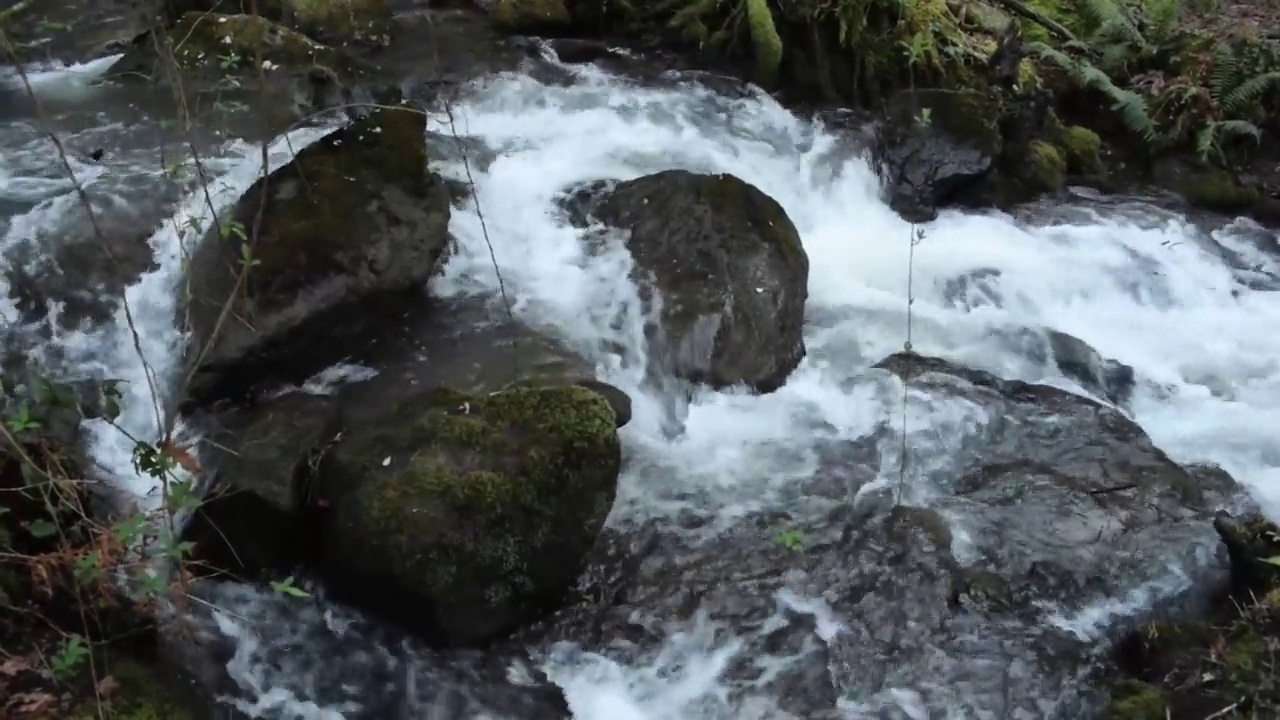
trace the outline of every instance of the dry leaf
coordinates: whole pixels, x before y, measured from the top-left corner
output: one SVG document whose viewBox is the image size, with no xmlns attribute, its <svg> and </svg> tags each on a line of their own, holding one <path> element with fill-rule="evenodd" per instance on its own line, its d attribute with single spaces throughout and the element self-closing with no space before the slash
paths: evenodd
<svg viewBox="0 0 1280 720">
<path fill-rule="evenodd" d="M 165 439 L 159 445 L 161 452 L 187 471 L 193 475 L 198 475 L 201 468 L 196 458 L 189 448 L 176 445 L 171 439 Z"/>
<path fill-rule="evenodd" d="M 35 666 L 32 660 L 26 656 L 11 656 L 0 662 L 0 676 L 9 677 L 13 677 L 23 672 L 33 670 Z"/>
<path fill-rule="evenodd" d="M 56 703 L 56 697 L 50 694 L 42 692 L 16 693 L 10 701 L 10 706 L 20 713 L 34 716 L 52 710 Z"/>
<path fill-rule="evenodd" d="M 107 699 L 115 695 L 120 690 L 120 684 L 112 675 L 107 675 L 100 680 L 96 685 L 97 696 L 103 699 Z"/>
</svg>

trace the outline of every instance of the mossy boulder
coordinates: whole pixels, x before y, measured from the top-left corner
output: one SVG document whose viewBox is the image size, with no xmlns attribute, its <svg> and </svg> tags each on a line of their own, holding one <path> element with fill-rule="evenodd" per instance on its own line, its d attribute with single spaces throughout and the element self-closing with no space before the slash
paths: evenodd
<svg viewBox="0 0 1280 720">
<path fill-rule="evenodd" d="M 221 98 L 256 100 L 272 120 L 288 119 L 358 100 L 398 101 L 398 90 L 381 86 L 378 67 L 337 48 L 316 41 L 308 36 L 265 18 L 248 15 L 190 12 L 182 15 L 168 32 L 178 73 L 156 51 L 156 43 L 149 32 L 136 37 L 123 57 L 111 66 L 110 75 L 121 80 L 142 80 L 164 84 L 181 82 L 185 93 L 216 94 Z M 264 104 L 258 96 L 260 79 L 273 102 Z M 260 51 L 264 70 L 259 74 L 254 61 Z"/>
<path fill-rule="evenodd" d="M 806 353 L 802 334 L 809 265 L 799 234 L 781 206 L 758 188 L 730 174 L 704 175 L 674 169 L 617 184 L 595 209 L 595 214 L 608 225 L 627 233 L 627 245 L 636 263 L 637 279 L 661 311 L 652 355 L 662 371 L 717 387 L 744 385 L 763 393 L 779 388 Z"/>
<path fill-rule="evenodd" d="M 258 577 L 276 570 L 284 572 L 304 560 L 313 544 L 308 536 L 307 494 L 315 465 L 327 444 L 339 435 L 340 423 L 336 404 L 331 397 L 294 392 L 219 414 L 208 423 L 204 468 L 214 482 L 183 529 L 183 539 L 197 543 L 193 554 L 201 568 L 229 574 L 238 578 Z"/>
<path fill-rule="evenodd" d="M 613 504 L 621 458 L 614 411 L 601 395 L 583 387 L 520 387 L 482 396 L 440 389 L 404 401 L 379 421 L 348 429 L 343 439 L 325 457 L 316 489 L 316 500 L 328 508 L 323 519 L 323 569 L 337 595 L 447 644 L 474 644 L 489 641 L 555 608 L 575 580 Z"/>
<path fill-rule="evenodd" d="M 324 42 L 340 46 L 349 44 L 371 46 L 383 46 L 389 43 L 394 25 L 393 9 L 389 0 L 259 0 L 256 4 L 257 15 L 274 23 L 279 23 Z M 232 13 L 251 15 L 254 9 L 249 0 L 165 0 L 168 16 L 177 20 L 189 14 Z"/>
<path fill-rule="evenodd" d="M 1067 169 L 1067 164 L 1060 151 L 1047 140 L 1033 140 L 1029 144 L 1016 177 L 1024 183 L 1027 190 L 1033 193 L 1051 192 L 1059 190 L 1064 186 Z"/>
<path fill-rule="evenodd" d="M 569 29 L 573 23 L 573 18 L 565 0 L 497 0 L 492 5 L 491 16 L 497 26 L 505 31 L 532 34 L 552 34 Z"/>
<path fill-rule="evenodd" d="M 1231 213 L 1243 211 L 1261 200 L 1261 194 L 1257 188 L 1239 183 L 1228 171 L 1214 167 L 1200 167 L 1187 169 L 1171 176 L 1168 184 L 1192 205 L 1213 211 Z"/>
<path fill-rule="evenodd" d="M 342 348 L 334 343 L 335 316 L 401 293 L 416 293 L 437 268 L 449 243 L 450 194 L 441 179 L 427 170 L 424 141 L 425 119 L 420 111 L 407 107 L 379 109 L 329 134 L 297 153 L 293 161 L 272 172 L 267 180 L 255 182 L 217 228 L 213 226 L 193 254 L 188 270 L 188 310 L 192 330 L 189 357 L 198 369 L 189 388 L 189 402 L 200 405 L 222 397 L 242 397 L 253 384 L 268 378 L 297 382 L 341 359 Z"/>
<path fill-rule="evenodd" d="M 75 703 L 65 720 L 196 720 L 185 697 L 181 697 L 173 691 L 171 683 L 156 670 L 134 660 L 124 659 L 97 667 L 104 677 L 110 677 L 113 682 L 101 684 L 110 691 L 98 698 L 92 690 L 86 692 L 87 698 Z"/>
</svg>

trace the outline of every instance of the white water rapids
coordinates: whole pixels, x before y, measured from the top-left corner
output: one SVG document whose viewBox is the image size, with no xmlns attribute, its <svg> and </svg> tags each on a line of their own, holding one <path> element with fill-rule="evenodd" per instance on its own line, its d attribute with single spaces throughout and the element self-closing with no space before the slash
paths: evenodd
<svg viewBox="0 0 1280 720">
<path fill-rule="evenodd" d="M 744 510 L 765 508 L 795 480 L 813 469 L 807 439 L 818 426 L 841 437 L 858 437 L 901 406 L 884 402 L 861 375 L 867 366 L 902 348 L 906 335 L 910 227 L 881 202 L 878 179 L 845 140 L 789 113 L 766 97 L 727 99 L 695 85 L 650 90 L 592 70 L 573 69 L 578 81 L 569 87 L 543 85 L 525 76 L 504 76 L 476 86 L 453 108 L 459 134 L 480 139 L 498 154 L 490 165 L 471 167 L 493 250 L 519 317 L 594 355 L 600 377 L 632 393 L 636 416 L 621 432 L 629 460 L 611 522 L 677 513 L 693 504 L 725 525 Z M 1175 214 L 1132 203 L 1077 201 L 1017 218 L 1005 214 L 948 212 L 924 227 L 925 239 L 913 250 L 913 349 L 1013 378 L 1075 387 L 1051 362 L 1023 355 L 1001 330 L 1053 328 L 1076 336 L 1137 371 L 1132 414 L 1158 445 L 1179 461 L 1216 461 L 1247 485 L 1272 516 L 1280 516 L 1280 453 L 1274 440 L 1280 409 L 1280 293 L 1252 289 L 1225 254 L 1263 271 L 1275 270 L 1275 238 L 1241 222 L 1206 230 Z M 632 178 L 669 168 L 732 173 L 758 186 L 783 206 L 800 232 L 810 261 L 806 359 L 781 390 L 764 397 L 704 390 L 686 410 L 682 433 L 672 438 L 665 404 L 641 386 L 642 320 L 621 245 L 594 254 L 556 208 L 556 194 L 587 180 Z M 737 647 L 701 626 L 670 635 L 669 646 L 649 667 L 623 667 L 601 657 L 558 657 L 546 666 L 580 720 L 658 720 L 785 717 L 764 696 L 730 702 L 718 674 Z M 183 244 L 197 241 L 185 218 L 207 214 L 203 198 L 192 195 L 150 240 L 156 263 L 127 293 L 145 355 L 162 382 L 171 374 L 182 339 L 173 323 Z M 57 222 L 75 203 L 46 143 L 29 133 L 28 120 L 0 123 L 0 203 L 37 203 L 8 220 L 2 250 Z M 155 419 L 147 380 L 120 310 L 114 323 L 56 334 L 44 348 L 58 347 L 64 365 L 128 381 L 122 426 L 143 437 L 154 434 Z M 233 663 L 233 676 L 259 689 L 262 717 L 338 718 L 342 709 L 310 703 L 297 688 L 282 691 L 247 659 L 254 647 L 288 635 L 288 628 L 254 631 L 228 618 L 223 627 L 240 638 L 244 651 Z M 439 294 L 494 293 L 498 284 L 474 205 L 455 210 L 451 226 L 461 247 L 433 288 Z M 216 163 L 215 204 L 230 205 L 258 174 L 256 147 L 229 141 Z M 109 426 L 94 424 L 94 455 L 132 491 L 145 496 L 152 487 L 130 467 L 130 443 Z M 980 308 L 957 307 L 943 293 L 947 281 L 986 267 L 1002 273 L 988 282 L 1000 299 Z M 92 188 L 139 181 L 161 170 L 154 159 L 135 167 L 83 166 L 81 180 Z M 59 105 L 84 93 L 85 68 L 39 73 L 35 87 Z M 918 402 L 908 417 L 915 448 L 927 450 L 932 426 L 959 420 Z M 819 617 L 819 634 L 839 632 L 839 621 L 811 599 L 787 595 L 778 602 Z M 271 624 L 333 621 L 282 613 Z M 322 135 L 312 128 L 292 135 L 294 149 Z M 628 350 L 622 358 L 598 353 L 602 339 Z M 289 144 L 273 145 L 273 162 L 288 161 Z M 0 299 L 0 316 L 13 321 L 17 311 Z M 464 179 L 461 163 L 435 169 Z M 451 132 L 439 117 L 430 129 Z"/>
</svg>

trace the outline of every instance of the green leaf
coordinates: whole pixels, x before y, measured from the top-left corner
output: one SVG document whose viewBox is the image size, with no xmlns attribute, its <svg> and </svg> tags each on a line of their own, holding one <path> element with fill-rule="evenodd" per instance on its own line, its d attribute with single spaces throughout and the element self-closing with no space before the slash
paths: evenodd
<svg viewBox="0 0 1280 720">
<path fill-rule="evenodd" d="M 294 578 L 291 576 L 282 581 L 271 581 L 271 587 L 275 592 L 297 598 L 308 598 L 312 595 L 294 585 Z"/>
<path fill-rule="evenodd" d="M 34 537 L 38 539 L 43 539 L 53 536 L 57 531 L 57 526 L 49 520 L 41 519 L 33 521 L 24 524 L 25 529 Z"/>
</svg>

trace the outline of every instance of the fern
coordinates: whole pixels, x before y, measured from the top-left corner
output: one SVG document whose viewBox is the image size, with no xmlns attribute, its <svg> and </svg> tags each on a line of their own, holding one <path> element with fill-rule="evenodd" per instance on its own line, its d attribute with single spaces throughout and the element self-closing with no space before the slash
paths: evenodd
<svg viewBox="0 0 1280 720">
<path fill-rule="evenodd" d="M 1081 86 L 1097 90 L 1106 95 L 1111 102 L 1111 109 L 1119 113 L 1127 129 L 1149 144 L 1154 144 L 1158 137 L 1157 128 L 1150 114 L 1145 100 L 1137 93 L 1118 87 L 1107 74 L 1087 61 L 1075 59 L 1041 42 L 1027 43 L 1027 49 L 1062 68 Z"/>
<path fill-rule="evenodd" d="M 1196 135 L 1196 152 L 1202 161 L 1207 162 L 1214 160 L 1225 161 L 1225 157 L 1222 149 L 1225 136 L 1249 137 L 1257 141 L 1261 141 L 1261 130 L 1253 123 L 1243 120 L 1221 120 L 1208 122 Z"/>
<path fill-rule="evenodd" d="M 1280 71 L 1271 71 L 1248 78 L 1233 87 L 1230 91 L 1220 94 L 1215 93 L 1215 99 L 1225 114 L 1238 114 L 1243 112 L 1251 106 L 1256 106 L 1269 91 L 1280 89 Z"/>
</svg>

